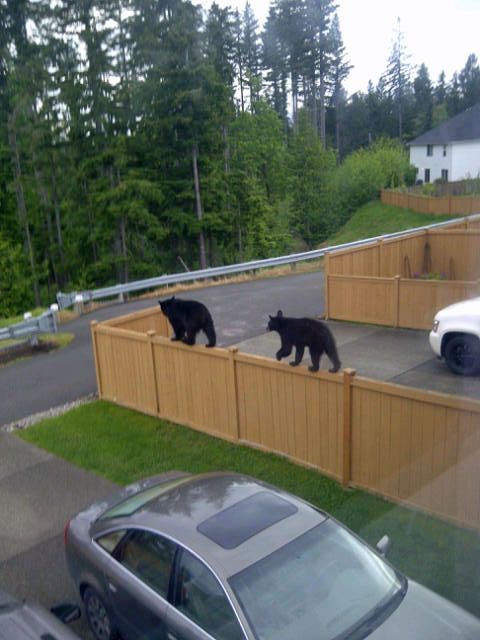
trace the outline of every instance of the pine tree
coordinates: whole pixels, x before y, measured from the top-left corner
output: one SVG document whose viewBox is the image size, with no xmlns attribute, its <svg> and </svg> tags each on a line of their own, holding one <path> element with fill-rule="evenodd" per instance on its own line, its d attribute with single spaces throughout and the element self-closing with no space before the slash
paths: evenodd
<svg viewBox="0 0 480 640">
<path fill-rule="evenodd" d="M 404 42 L 404 37 L 401 29 L 400 18 L 398 18 L 394 42 L 392 48 L 388 61 L 387 68 L 383 76 L 384 85 L 393 101 L 395 108 L 397 120 L 397 134 L 399 139 L 403 141 L 405 130 L 405 120 L 408 107 L 407 103 L 411 92 L 411 67 L 408 61 L 409 57 Z"/>
<path fill-rule="evenodd" d="M 468 57 L 465 65 L 458 76 L 460 89 L 462 98 L 461 102 L 463 110 L 480 102 L 480 69 L 477 57 L 475 54 L 470 54 Z"/>
<path fill-rule="evenodd" d="M 433 116 L 433 92 L 428 70 L 425 64 L 421 64 L 413 83 L 415 103 L 415 130 L 414 135 L 417 136 L 432 128 Z"/>
</svg>

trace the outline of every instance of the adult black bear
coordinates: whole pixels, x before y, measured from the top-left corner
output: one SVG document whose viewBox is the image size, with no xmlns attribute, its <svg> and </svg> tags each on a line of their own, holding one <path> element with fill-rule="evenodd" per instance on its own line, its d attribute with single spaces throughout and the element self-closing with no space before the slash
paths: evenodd
<svg viewBox="0 0 480 640">
<path fill-rule="evenodd" d="M 193 300 L 176 299 L 174 296 L 170 298 L 159 302 L 160 307 L 163 313 L 168 319 L 173 328 L 174 332 L 173 340 L 180 340 L 189 345 L 194 345 L 197 333 L 202 330 L 207 337 L 208 341 L 207 347 L 214 347 L 216 343 L 216 334 L 213 321 L 210 313 L 205 305 L 200 302 Z"/>
<path fill-rule="evenodd" d="M 312 364 L 308 369 L 314 373 L 319 370 L 320 357 L 325 352 L 334 366 L 329 371 L 333 373 L 337 372 L 341 365 L 338 355 L 335 340 L 330 330 L 325 324 L 318 320 L 307 318 L 296 318 L 284 317 L 280 309 L 275 316 L 269 316 L 268 331 L 278 331 L 281 339 L 281 348 L 276 354 L 277 360 L 289 356 L 294 345 L 296 349 L 295 359 L 289 363 L 293 366 L 300 364 L 303 358 L 305 346 L 309 348 Z"/>
</svg>

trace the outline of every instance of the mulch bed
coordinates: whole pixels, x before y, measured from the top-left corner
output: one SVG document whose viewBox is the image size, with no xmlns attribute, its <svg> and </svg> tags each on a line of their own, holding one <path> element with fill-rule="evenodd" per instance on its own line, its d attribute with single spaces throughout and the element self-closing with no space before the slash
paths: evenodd
<svg viewBox="0 0 480 640">
<path fill-rule="evenodd" d="M 58 348 L 57 343 L 45 341 L 41 341 L 36 345 L 32 345 L 28 342 L 23 343 L 2 349 L 0 347 L 0 366 L 19 358 L 29 357 L 45 353 Z"/>
</svg>

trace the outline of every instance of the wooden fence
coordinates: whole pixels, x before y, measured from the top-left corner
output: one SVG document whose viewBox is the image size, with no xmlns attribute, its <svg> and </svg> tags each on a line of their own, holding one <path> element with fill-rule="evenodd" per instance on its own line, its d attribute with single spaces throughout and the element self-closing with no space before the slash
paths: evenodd
<svg viewBox="0 0 480 640">
<path fill-rule="evenodd" d="M 429 329 L 437 310 L 460 300 L 480 295 L 480 220 L 462 219 L 446 229 L 432 229 L 398 238 L 377 241 L 370 244 L 327 254 L 325 261 L 325 314 L 328 318 L 416 329 Z M 428 274 L 433 277 L 429 279 L 422 278 Z"/>
<path fill-rule="evenodd" d="M 476 195 L 468 196 L 443 196 L 437 197 L 420 195 L 392 190 L 381 190 L 381 203 L 391 205 L 403 208 L 407 208 L 420 213 L 429 213 L 435 215 L 467 215 L 480 212 L 480 196 Z"/>
<path fill-rule="evenodd" d="M 148 323 L 148 309 L 140 316 L 132 314 L 112 323 L 91 323 L 99 394 L 101 398 L 229 440 L 271 451 L 318 470 L 348 485 L 357 486 L 461 524 L 480 529 L 480 402 L 428 392 L 413 391 L 408 388 L 358 377 L 351 369 L 334 375 L 324 371 L 313 374 L 304 367 L 293 368 L 275 360 L 219 348 L 191 347 L 175 342 L 151 329 L 144 333 L 132 330 L 140 321 Z M 151 315 L 159 316 L 156 308 Z"/>
</svg>

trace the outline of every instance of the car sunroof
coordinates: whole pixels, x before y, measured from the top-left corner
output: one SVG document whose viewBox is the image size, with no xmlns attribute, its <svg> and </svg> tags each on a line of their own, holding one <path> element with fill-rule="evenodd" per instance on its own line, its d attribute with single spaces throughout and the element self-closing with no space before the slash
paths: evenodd
<svg viewBox="0 0 480 640">
<path fill-rule="evenodd" d="M 209 518 L 198 525 L 197 530 L 214 542 L 226 549 L 231 549 L 235 548 L 253 536 L 276 523 L 296 513 L 298 508 L 286 500 L 274 494 L 264 491 L 244 499 Z"/>
</svg>

